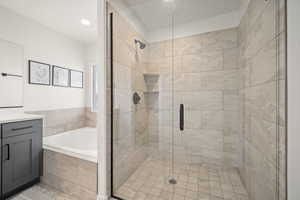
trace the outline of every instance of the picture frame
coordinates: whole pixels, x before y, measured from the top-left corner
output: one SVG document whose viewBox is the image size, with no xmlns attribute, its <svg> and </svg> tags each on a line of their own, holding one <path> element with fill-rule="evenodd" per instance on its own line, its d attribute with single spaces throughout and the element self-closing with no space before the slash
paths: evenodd
<svg viewBox="0 0 300 200">
<path fill-rule="evenodd" d="M 33 60 L 29 60 L 28 62 L 29 70 L 29 78 L 28 80 L 29 84 L 42 85 L 50 86 L 51 84 L 51 65 L 46 63 L 38 62 Z"/>
<path fill-rule="evenodd" d="M 84 79 L 83 75 L 83 71 L 76 70 L 72 70 L 71 68 L 70 73 L 70 87 L 75 88 L 83 88 L 83 83 Z"/>
<path fill-rule="evenodd" d="M 53 86 L 62 87 L 69 87 L 70 83 L 70 76 L 69 69 L 62 67 L 54 65 L 52 67 L 52 84 Z"/>
</svg>

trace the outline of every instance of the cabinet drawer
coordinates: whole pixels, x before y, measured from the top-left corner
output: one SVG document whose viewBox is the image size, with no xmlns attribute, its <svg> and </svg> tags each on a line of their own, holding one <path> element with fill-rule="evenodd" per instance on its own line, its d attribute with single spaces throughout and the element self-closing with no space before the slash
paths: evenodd
<svg viewBox="0 0 300 200">
<path fill-rule="evenodd" d="M 36 132 L 41 132 L 42 124 L 42 120 L 31 120 L 29 121 L 15 122 L 4 124 L 2 126 L 2 137 L 4 138 L 9 137 L 26 134 L 30 134 Z"/>
</svg>

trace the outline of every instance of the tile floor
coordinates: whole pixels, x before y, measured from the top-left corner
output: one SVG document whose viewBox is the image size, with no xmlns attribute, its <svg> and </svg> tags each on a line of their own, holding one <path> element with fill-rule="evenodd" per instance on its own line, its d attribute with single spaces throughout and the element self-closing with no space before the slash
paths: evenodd
<svg viewBox="0 0 300 200">
<path fill-rule="evenodd" d="M 225 169 L 213 166 L 195 165 L 175 165 L 174 176 L 178 184 L 172 185 L 168 183 L 170 171 L 170 164 L 164 161 L 148 158 L 125 183 L 117 190 L 116 195 L 128 200 L 249 200 L 247 193 L 241 182 L 237 169 Z M 10 200 L 77 200 L 72 197 L 52 189 L 41 184 L 34 186 L 9 199 Z"/>
<path fill-rule="evenodd" d="M 26 190 L 25 190 L 19 194 L 8 199 L 11 200 L 79 200 L 74 198 L 55 190 L 45 186 L 41 184 L 38 184 Z"/>
<path fill-rule="evenodd" d="M 174 176 L 177 180 L 177 184 L 171 185 L 168 183 L 170 171 L 170 165 L 166 162 L 148 158 L 125 183 L 117 190 L 116 195 L 127 200 L 249 200 L 247 193 L 240 179 L 237 169 L 224 169 L 210 166 L 190 165 L 179 166 L 175 164 Z"/>
</svg>

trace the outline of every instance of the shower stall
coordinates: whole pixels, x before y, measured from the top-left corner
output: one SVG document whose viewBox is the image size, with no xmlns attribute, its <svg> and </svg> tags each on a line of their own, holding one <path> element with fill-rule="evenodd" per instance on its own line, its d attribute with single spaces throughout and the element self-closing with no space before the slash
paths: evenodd
<svg viewBox="0 0 300 200">
<path fill-rule="evenodd" d="M 110 0 L 107 5 L 108 65 L 108 86 L 110 107 L 109 118 L 111 137 L 111 193 L 114 198 L 128 200 L 144 199 L 163 200 L 175 199 L 190 200 L 224 200 L 286 200 L 286 164 L 285 89 L 286 85 L 285 30 L 285 0 L 279 0 Z"/>
</svg>

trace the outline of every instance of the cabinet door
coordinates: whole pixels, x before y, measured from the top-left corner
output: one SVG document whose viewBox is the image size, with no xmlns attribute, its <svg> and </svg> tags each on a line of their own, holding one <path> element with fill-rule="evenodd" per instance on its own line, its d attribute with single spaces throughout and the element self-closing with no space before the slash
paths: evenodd
<svg viewBox="0 0 300 200">
<path fill-rule="evenodd" d="M 18 107 L 23 106 L 23 91 L 24 83 L 23 74 L 24 62 L 25 64 L 23 46 L 16 44 L 0 39 L 0 92 L 1 90 L 0 97 L 0 107 Z M 10 75 L 8 76 L 3 76 L 2 73 Z"/>
<path fill-rule="evenodd" d="M 10 192 L 18 187 L 23 185 L 39 177 L 39 168 L 41 148 L 40 146 L 41 142 L 41 133 L 32 132 L 34 133 L 15 136 L 13 137 L 3 138 L 2 154 L 3 166 L 2 165 L 3 171 L 3 179 L 2 184 L 3 194 Z"/>
<path fill-rule="evenodd" d="M 2 180 L 1 182 L 2 178 L 2 173 L 0 173 L 0 185 L 1 183 L 0 190 L 0 199 L 2 200 L 3 199 L 2 190 Z M 0 138 L 0 144 L 2 144 L 2 137 L 1 139 L 2 131 L 2 127 L 0 123 L 0 135 L 1 133 Z M 2 160 L 2 148 L 0 148 L 1 152 L 0 153 L 0 162 Z M 0 163 L 0 172 L 2 172 L 2 164 Z"/>
</svg>

